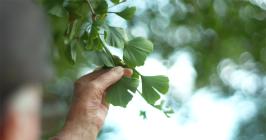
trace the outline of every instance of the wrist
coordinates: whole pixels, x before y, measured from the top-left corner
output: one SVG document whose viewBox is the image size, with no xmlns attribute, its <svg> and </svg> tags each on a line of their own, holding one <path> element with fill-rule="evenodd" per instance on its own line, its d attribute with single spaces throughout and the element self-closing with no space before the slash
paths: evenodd
<svg viewBox="0 0 266 140">
<path fill-rule="evenodd" d="M 51 139 L 54 140 L 88 140 L 88 139 L 92 140 L 96 140 L 98 133 L 98 129 L 94 125 L 90 125 L 85 128 L 81 126 L 77 125 L 66 125 L 58 134 L 58 135 Z"/>
</svg>

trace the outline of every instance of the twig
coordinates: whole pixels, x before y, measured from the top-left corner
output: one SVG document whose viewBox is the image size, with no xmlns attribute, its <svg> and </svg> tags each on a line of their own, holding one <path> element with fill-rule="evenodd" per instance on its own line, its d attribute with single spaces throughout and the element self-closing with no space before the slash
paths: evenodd
<svg viewBox="0 0 266 140">
<path fill-rule="evenodd" d="M 93 15 L 94 13 L 95 15 L 95 12 L 91 4 L 91 1 L 89 0 L 87 0 L 88 3 L 91 11 Z"/>
<path fill-rule="evenodd" d="M 105 52 L 109 55 L 113 63 L 115 63 L 113 56 L 109 49 L 105 46 L 105 45 L 102 41 L 103 48 Z"/>
<path fill-rule="evenodd" d="M 88 4 L 90 8 L 90 10 L 92 14 L 92 19 L 95 20 L 96 20 L 96 14 L 93 8 L 90 0 L 87 0 Z"/>
<path fill-rule="evenodd" d="M 140 76 L 142 76 L 134 67 L 133 71 L 135 72 Z"/>
<path fill-rule="evenodd" d="M 109 11 L 106 13 L 118 13 L 119 12 L 114 12 L 110 11 L 110 12 Z"/>
</svg>

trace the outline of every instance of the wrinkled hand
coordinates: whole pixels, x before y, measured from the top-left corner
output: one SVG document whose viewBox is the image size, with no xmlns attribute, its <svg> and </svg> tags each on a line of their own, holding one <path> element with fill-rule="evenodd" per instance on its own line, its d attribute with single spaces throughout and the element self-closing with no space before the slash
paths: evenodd
<svg viewBox="0 0 266 140">
<path fill-rule="evenodd" d="M 99 70 L 84 76 L 75 82 L 74 97 L 65 125 L 62 131 L 59 135 L 54 138 L 54 140 L 58 139 L 59 140 L 69 140 L 67 139 L 76 140 L 74 139 L 81 140 L 85 139 L 90 140 L 96 139 L 97 135 L 103 124 L 108 110 L 108 105 L 105 101 L 106 90 L 112 85 L 122 78 L 124 76 L 130 77 L 132 74 L 132 70 L 120 67 L 116 67 L 108 70 Z"/>
</svg>

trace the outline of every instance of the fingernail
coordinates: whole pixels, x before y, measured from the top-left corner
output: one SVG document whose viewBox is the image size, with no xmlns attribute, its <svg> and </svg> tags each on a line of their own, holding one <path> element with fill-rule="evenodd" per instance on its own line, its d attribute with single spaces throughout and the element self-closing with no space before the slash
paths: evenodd
<svg viewBox="0 0 266 140">
<path fill-rule="evenodd" d="M 128 77 L 129 78 L 132 76 L 133 72 L 133 70 L 128 68 L 125 68 L 124 71 L 124 76 Z"/>
</svg>

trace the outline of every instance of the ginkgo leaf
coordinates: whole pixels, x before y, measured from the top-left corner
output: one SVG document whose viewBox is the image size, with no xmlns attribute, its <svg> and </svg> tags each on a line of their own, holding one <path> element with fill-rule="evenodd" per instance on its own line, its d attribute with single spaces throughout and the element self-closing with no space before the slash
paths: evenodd
<svg viewBox="0 0 266 140">
<path fill-rule="evenodd" d="M 76 9 L 80 8 L 84 1 L 82 0 L 64 0 L 63 4 L 63 8 L 64 7 L 70 12 L 74 12 Z"/>
<path fill-rule="evenodd" d="M 136 9 L 136 7 L 128 7 L 126 8 L 120 12 L 117 12 L 116 14 L 125 19 L 128 20 L 132 19 L 135 13 Z"/>
<path fill-rule="evenodd" d="M 59 17 L 65 17 L 67 15 L 67 11 L 61 6 L 59 5 L 57 5 L 55 6 L 48 11 L 49 14 Z"/>
<path fill-rule="evenodd" d="M 160 99 L 160 94 L 158 93 L 166 94 L 169 88 L 169 81 L 168 77 L 163 76 L 159 75 L 160 76 L 141 76 L 142 84 L 142 95 L 144 98 L 149 104 L 154 105 L 157 100 Z"/>
<path fill-rule="evenodd" d="M 144 64 L 146 58 L 153 50 L 153 45 L 150 41 L 146 39 L 141 37 L 136 37 L 138 38 L 135 38 L 126 43 L 124 49 L 123 54 L 123 58 L 127 65 L 130 67 L 140 66 Z"/>
<path fill-rule="evenodd" d="M 108 9 L 108 5 L 106 1 L 104 0 L 98 0 L 96 1 L 97 3 L 97 7 L 95 9 L 96 14 L 101 14 L 99 15 L 106 14 Z"/>
<path fill-rule="evenodd" d="M 110 57 L 111 56 L 107 56 L 109 55 L 107 54 L 103 51 L 97 51 L 96 54 L 100 62 L 99 63 L 104 65 L 108 67 L 114 67 L 115 65 L 113 61 Z"/>
<path fill-rule="evenodd" d="M 70 63 L 75 64 L 77 56 L 77 41 L 72 41 L 70 44 L 66 45 L 67 49 L 66 47 L 66 53 L 65 51 L 66 56 Z"/>
<path fill-rule="evenodd" d="M 147 119 L 147 116 L 146 111 L 141 110 L 139 114 L 139 117 L 140 115 L 143 119 Z"/>
<path fill-rule="evenodd" d="M 120 0 L 110 0 L 115 4 L 121 3 L 120 2 Z"/>
<path fill-rule="evenodd" d="M 72 22 L 72 27 L 70 32 L 69 39 L 71 40 L 75 38 L 75 36 L 79 36 L 80 32 L 81 21 L 79 20 L 74 20 L 73 24 Z"/>
<path fill-rule="evenodd" d="M 113 47 L 122 48 L 124 47 L 124 43 L 127 37 L 126 34 L 125 30 L 123 28 L 117 27 L 107 26 L 106 31 L 106 43 L 109 45 Z"/>
<path fill-rule="evenodd" d="M 126 107 L 129 102 L 132 98 L 133 97 L 131 93 L 128 91 L 134 92 L 132 93 L 136 92 L 137 88 L 139 84 L 139 80 L 135 78 L 130 78 L 124 77 L 114 85 L 111 88 L 108 92 L 106 98 L 106 100 L 110 103 L 115 106 L 119 106 Z"/>
</svg>

